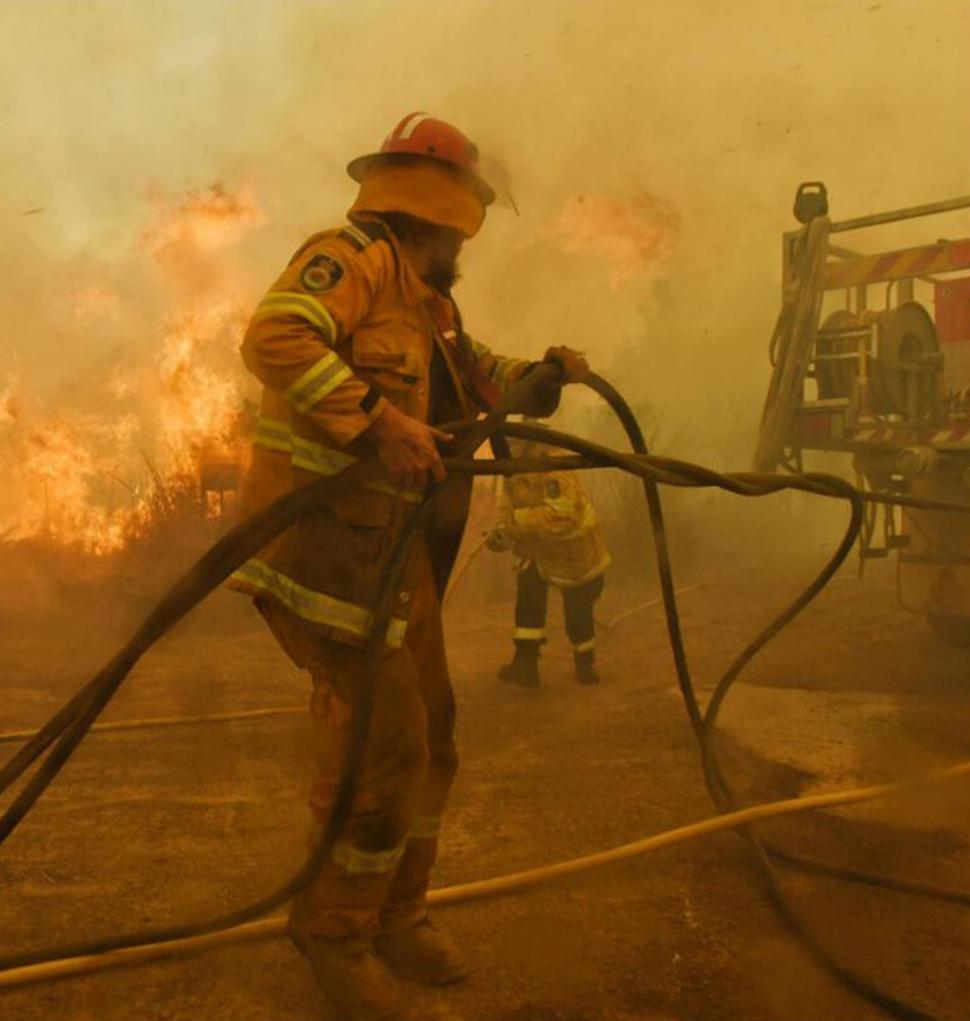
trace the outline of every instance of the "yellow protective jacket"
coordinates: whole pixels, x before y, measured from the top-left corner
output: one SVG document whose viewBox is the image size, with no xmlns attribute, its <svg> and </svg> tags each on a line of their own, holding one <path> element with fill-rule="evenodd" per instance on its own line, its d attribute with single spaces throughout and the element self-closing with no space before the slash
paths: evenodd
<svg viewBox="0 0 970 1021">
<path fill-rule="evenodd" d="M 348 225 L 314 235 L 300 249 L 256 309 L 240 349 L 246 366 L 264 385 L 250 468 L 243 486 L 242 513 L 252 513 L 278 497 L 323 475 L 335 474 L 375 449 L 363 434 L 389 402 L 411 416 L 426 421 L 473 417 L 528 369 L 526 361 L 498 357 L 463 333 L 453 301 L 430 289 L 414 272 L 395 238 L 377 217 L 357 217 Z M 366 640 L 382 567 L 419 492 L 397 490 L 387 481 L 340 492 L 322 511 L 309 514 L 231 576 L 230 587 L 284 607 L 321 636 L 359 645 Z M 457 548 L 471 481 L 452 485 L 458 493 L 449 527 L 459 533 L 445 544 Z M 410 593 L 405 579 L 388 636 L 389 644 L 401 644 Z M 558 400 L 553 396 L 539 414 L 549 414 Z M 434 352 L 435 384 L 431 379 Z"/>
<path fill-rule="evenodd" d="M 546 473 L 524 474 L 505 478 L 503 487 L 501 528 L 511 539 L 515 551 L 523 560 L 522 569 L 534 562 L 541 576 L 549 583 L 561 588 L 581 585 L 604 573 L 612 562 L 593 506 L 575 472 L 551 471 Z"/>
</svg>

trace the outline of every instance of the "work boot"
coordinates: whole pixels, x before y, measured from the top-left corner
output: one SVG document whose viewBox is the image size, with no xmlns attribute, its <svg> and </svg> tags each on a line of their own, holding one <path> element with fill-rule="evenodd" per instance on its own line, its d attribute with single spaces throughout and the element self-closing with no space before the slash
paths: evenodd
<svg viewBox="0 0 970 1021">
<path fill-rule="evenodd" d="M 574 653 L 575 677 L 576 683 L 587 685 L 599 684 L 600 678 L 595 669 L 594 662 L 594 652 L 591 650 L 583 652 Z"/>
<path fill-rule="evenodd" d="M 296 935 L 290 927 L 289 934 L 291 939 L 310 964 L 315 978 L 322 991 L 335 1009 L 340 1021 L 457 1021 L 454 1014 L 438 1006 L 411 1002 L 404 987 L 392 976 L 367 942 L 359 939 L 327 939 Z"/>
<path fill-rule="evenodd" d="M 535 642 L 521 643 L 516 643 L 514 658 L 510 663 L 504 665 L 499 669 L 498 676 L 499 680 L 503 682 L 529 688 L 539 686 L 540 682 L 538 669 L 539 643 Z"/>
<path fill-rule="evenodd" d="M 374 950 L 397 977 L 421 984 L 437 986 L 450 984 L 466 979 L 468 972 L 461 955 L 453 941 L 435 927 L 429 918 L 425 917 L 413 924 L 379 933 L 374 940 Z"/>
</svg>

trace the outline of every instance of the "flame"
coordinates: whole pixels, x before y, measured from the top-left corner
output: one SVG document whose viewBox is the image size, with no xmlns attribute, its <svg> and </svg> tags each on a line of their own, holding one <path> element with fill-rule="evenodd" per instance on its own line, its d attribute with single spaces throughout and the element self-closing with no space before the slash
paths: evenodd
<svg viewBox="0 0 970 1021">
<path fill-rule="evenodd" d="M 235 450 L 242 396 L 238 381 L 225 375 L 206 360 L 205 353 L 213 338 L 232 338 L 231 348 L 234 353 L 247 323 L 244 307 L 229 301 L 187 315 L 178 320 L 164 339 L 157 366 L 160 373 L 157 410 L 161 443 L 168 454 L 170 466 L 183 473 L 192 472 L 197 466 L 202 446 L 229 455 Z"/>
<path fill-rule="evenodd" d="M 585 195 L 569 201 L 545 229 L 544 233 L 561 238 L 566 251 L 594 254 L 604 259 L 610 267 L 610 288 L 615 291 L 632 278 L 654 272 L 671 250 L 679 230 L 679 218 L 670 203 L 642 191 L 630 200 L 608 195 Z"/>
<path fill-rule="evenodd" d="M 78 286 L 71 303 L 76 317 L 85 320 L 95 317 L 139 325 L 120 357 L 126 360 L 90 377 L 75 405 L 61 403 L 51 410 L 21 382 L 12 380 L 0 387 L 0 444 L 4 449 L 3 487 L 9 508 L 3 523 L 19 538 L 37 538 L 99 555 L 116 552 L 177 514 L 218 514 L 219 502 L 201 488 L 202 474 L 210 460 L 239 465 L 244 457 L 244 383 L 237 352 L 248 314 L 258 295 L 232 257 L 250 229 L 266 221 L 251 192 L 244 188 L 235 193 L 217 185 L 173 202 L 154 196 L 151 220 L 140 235 L 138 249 L 154 291 L 124 298 L 99 280 Z M 144 306 L 159 296 L 175 310 L 146 334 Z"/>
<path fill-rule="evenodd" d="M 119 479 L 113 459 L 105 451 L 112 449 L 135 424 L 126 420 L 111 427 L 100 421 L 80 418 L 73 422 L 55 420 L 29 430 L 23 438 L 22 449 L 24 459 L 21 469 L 22 497 L 18 522 L 19 537 L 41 536 L 60 544 L 77 546 L 91 553 L 104 554 L 121 548 L 135 532 L 138 521 L 145 513 L 144 501 L 121 508 L 112 507 L 110 483 Z M 95 499 L 100 494 L 104 502 Z"/>
</svg>

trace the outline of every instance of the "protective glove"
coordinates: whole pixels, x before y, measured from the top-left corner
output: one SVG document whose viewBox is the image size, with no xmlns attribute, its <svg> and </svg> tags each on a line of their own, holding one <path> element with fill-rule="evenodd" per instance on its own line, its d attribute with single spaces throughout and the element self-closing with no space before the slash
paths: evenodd
<svg viewBox="0 0 970 1021">
<path fill-rule="evenodd" d="M 366 433 L 376 446 L 379 458 L 393 481 L 408 486 L 422 487 L 427 483 L 429 473 L 438 483 L 445 479 L 445 470 L 435 442 L 449 443 L 453 437 L 401 411 L 388 402 L 385 409 L 369 428 Z"/>
<path fill-rule="evenodd" d="M 589 375 L 589 366 L 582 353 L 565 346 L 552 346 L 546 352 L 542 361 L 558 363 L 562 368 L 564 384 L 583 382 Z"/>
<path fill-rule="evenodd" d="M 485 544 L 487 549 L 492 552 L 501 553 L 508 551 L 512 545 L 511 537 L 503 529 L 497 528 L 485 533 Z"/>
</svg>

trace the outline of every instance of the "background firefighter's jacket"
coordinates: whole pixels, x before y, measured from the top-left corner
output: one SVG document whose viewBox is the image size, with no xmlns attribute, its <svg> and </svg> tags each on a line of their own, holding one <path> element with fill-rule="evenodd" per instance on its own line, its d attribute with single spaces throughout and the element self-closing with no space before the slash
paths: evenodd
<svg viewBox="0 0 970 1021">
<path fill-rule="evenodd" d="M 521 570 L 533 562 L 544 580 L 560 588 L 581 585 L 604 573 L 610 564 L 610 556 L 592 504 L 575 472 L 550 471 L 545 473 L 523 474 L 506 478 L 503 483 L 500 530 L 509 539 L 515 552 L 522 559 Z"/>
<path fill-rule="evenodd" d="M 301 248 L 256 309 L 241 347 L 245 365 L 264 385 L 251 465 L 243 488 L 242 511 L 246 515 L 319 476 L 335 474 L 375 449 L 362 434 L 390 403 L 423 422 L 472 417 L 503 393 L 528 367 L 527 361 L 498 357 L 463 333 L 454 302 L 429 288 L 413 271 L 398 243 L 378 219 L 361 217 L 347 226 L 314 235 Z M 231 576 L 229 586 L 285 608 L 320 635 L 357 645 L 365 642 L 381 570 L 407 516 L 408 506 L 421 499 L 421 493 L 378 482 L 340 492 L 319 512 L 309 514 Z M 443 528 L 461 535 L 470 483 L 456 479 L 443 506 L 451 511 Z M 405 578 L 388 635 L 389 644 L 401 644 L 407 617 L 410 581 Z M 536 414 L 550 414 L 559 398 L 553 396 Z M 444 548 L 458 547 L 453 534 Z"/>
</svg>

